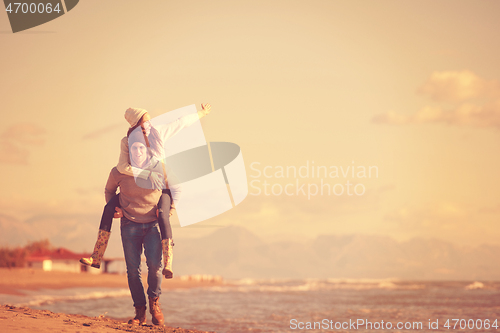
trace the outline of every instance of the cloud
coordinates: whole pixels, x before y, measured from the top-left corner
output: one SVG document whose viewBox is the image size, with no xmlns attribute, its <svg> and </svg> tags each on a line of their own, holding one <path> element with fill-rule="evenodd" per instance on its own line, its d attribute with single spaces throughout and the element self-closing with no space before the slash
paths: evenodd
<svg viewBox="0 0 500 333">
<path fill-rule="evenodd" d="M 96 139 L 111 132 L 113 132 L 119 129 L 124 129 L 124 127 L 122 123 L 118 124 L 117 122 L 116 124 L 110 125 L 106 127 L 99 129 L 96 130 L 89 133 L 88 133 L 82 137 L 83 140 Z"/>
<path fill-rule="evenodd" d="M 498 239 L 500 232 L 497 227 L 497 223 L 500 210 L 496 207 L 482 207 L 467 203 L 441 201 L 418 206 L 404 206 L 385 215 L 384 220 L 393 230 L 404 235 L 413 237 L 417 236 L 426 237 L 434 237 L 453 242 L 459 242 L 463 244 L 479 244 L 486 243 L 499 244 Z"/>
<path fill-rule="evenodd" d="M 266 196 L 262 194 L 258 196 L 249 194 L 244 201 L 233 209 L 207 222 L 222 225 L 234 225 L 243 226 L 266 237 L 275 234 L 297 234 L 306 237 L 314 237 L 322 232 L 332 232 L 340 227 L 344 229 L 356 230 L 366 223 L 360 220 L 360 224 L 347 226 L 343 225 L 346 220 L 357 220 L 360 216 L 377 212 L 380 208 L 380 194 L 375 190 L 368 189 L 363 196 L 352 196 L 318 195 L 308 200 L 306 196 L 300 195 L 288 196 L 284 195 L 276 196 Z"/>
<path fill-rule="evenodd" d="M 42 146 L 44 143 L 44 138 L 45 130 L 41 127 L 35 124 L 29 123 L 18 123 L 8 128 L 2 133 L 0 135 L 0 163 L 27 165 L 29 162 L 30 148 L 37 146 Z"/>
<path fill-rule="evenodd" d="M 500 95 L 500 83 L 496 80 L 486 80 L 478 77 L 475 73 L 466 70 L 460 71 L 433 72 L 429 79 L 416 91 L 425 95 L 429 95 L 432 100 L 440 102 L 459 102 L 479 98 L 498 98 Z"/>
<path fill-rule="evenodd" d="M 486 80 L 481 78 L 469 71 L 453 72 L 435 72 L 417 91 L 423 95 L 427 95 L 434 101 L 442 103 L 437 106 L 425 106 L 412 115 L 403 115 L 391 111 L 376 115 L 372 119 L 372 123 L 397 125 L 431 123 L 445 123 L 458 126 L 486 127 L 492 127 L 500 129 L 500 83 L 495 80 Z"/>
<path fill-rule="evenodd" d="M 70 197 L 70 192 L 63 198 L 55 198 L 51 196 L 32 198 L 26 193 L 22 195 L 6 195 L 0 196 L 0 213 L 10 215 L 22 220 L 28 219 L 36 215 L 52 215 L 63 214 L 67 215 L 78 214 L 82 215 L 89 214 L 93 214 L 100 215 L 105 204 L 103 188 L 98 195 L 89 188 L 89 193 L 85 195 Z"/>
<path fill-rule="evenodd" d="M 455 229 L 460 221 L 464 222 L 470 216 L 470 212 L 462 206 L 455 203 L 445 202 L 435 204 L 421 207 L 403 207 L 386 215 L 385 220 L 397 222 L 402 228 L 409 229 L 419 230 L 431 228 L 434 229 Z"/>
</svg>

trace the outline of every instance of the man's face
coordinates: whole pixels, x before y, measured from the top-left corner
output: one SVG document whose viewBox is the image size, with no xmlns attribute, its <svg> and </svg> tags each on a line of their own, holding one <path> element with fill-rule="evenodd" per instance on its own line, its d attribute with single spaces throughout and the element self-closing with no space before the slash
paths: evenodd
<svg viewBox="0 0 500 333">
<path fill-rule="evenodd" d="M 130 148 L 131 150 L 131 155 L 132 161 L 136 166 L 141 167 L 144 165 L 147 159 L 147 147 L 143 144 L 139 142 L 134 142 Z"/>
</svg>

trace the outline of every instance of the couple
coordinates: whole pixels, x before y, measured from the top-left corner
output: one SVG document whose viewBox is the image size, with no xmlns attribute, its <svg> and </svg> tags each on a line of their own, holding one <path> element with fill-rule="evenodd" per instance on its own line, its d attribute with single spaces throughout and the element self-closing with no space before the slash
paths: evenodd
<svg viewBox="0 0 500 333">
<path fill-rule="evenodd" d="M 121 142 L 121 151 L 118 165 L 111 170 L 105 189 L 106 203 L 99 228 L 98 239 L 90 258 L 83 258 L 79 260 L 84 264 L 99 268 L 109 239 L 113 216 L 121 219 L 121 233 L 127 272 L 128 282 L 136 313 L 135 318 L 130 320 L 129 324 L 146 324 L 146 301 L 140 271 L 141 257 L 143 247 L 148 268 L 148 287 L 147 291 L 153 325 L 163 325 L 164 321 L 159 302 L 161 291 L 162 274 L 167 278 L 172 278 L 172 232 L 169 218 L 175 208 L 173 204 L 179 198 L 180 186 L 176 184 L 175 177 L 164 164 L 164 142 L 184 128 L 190 125 L 210 112 L 211 108 L 210 104 L 202 104 L 202 111 L 182 117 L 171 123 L 152 127 L 150 121 L 150 117 L 146 110 L 132 108 L 126 109 L 125 116 L 130 125 L 127 135 Z M 119 186 L 121 193 L 115 194 Z M 162 268 L 162 253 L 164 263 Z"/>
</svg>

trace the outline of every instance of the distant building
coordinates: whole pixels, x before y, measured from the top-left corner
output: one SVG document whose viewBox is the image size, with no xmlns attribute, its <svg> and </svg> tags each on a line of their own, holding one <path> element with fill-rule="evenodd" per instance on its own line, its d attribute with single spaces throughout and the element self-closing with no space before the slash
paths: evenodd
<svg viewBox="0 0 500 333">
<path fill-rule="evenodd" d="M 28 267 L 35 269 L 41 269 L 44 271 L 58 271 L 79 273 L 83 271 L 88 271 L 89 273 L 98 274 L 102 272 L 102 265 L 100 269 L 90 268 L 87 266 L 83 265 L 78 261 L 83 257 L 89 257 L 89 254 L 78 254 L 64 248 L 59 248 L 53 251 L 47 250 L 42 250 L 32 253 L 27 259 Z"/>
</svg>

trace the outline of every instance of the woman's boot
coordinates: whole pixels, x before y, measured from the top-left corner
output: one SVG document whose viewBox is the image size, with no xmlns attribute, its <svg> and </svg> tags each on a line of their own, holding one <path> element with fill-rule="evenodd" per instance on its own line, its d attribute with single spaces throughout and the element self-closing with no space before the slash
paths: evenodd
<svg viewBox="0 0 500 333">
<path fill-rule="evenodd" d="M 173 245 L 172 239 L 168 238 L 170 239 L 163 239 L 162 242 L 162 250 L 163 254 L 164 266 L 162 273 L 165 277 L 167 279 L 169 279 L 173 277 L 172 265 L 173 255 L 172 247 Z"/>
<path fill-rule="evenodd" d="M 98 238 L 95 245 L 94 250 L 90 258 L 81 258 L 80 261 L 82 264 L 89 265 L 96 268 L 100 268 L 101 261 L 107 246 L 110 237 L 110 233 L 111 232 L 99 229 Z"/>
</svg>

